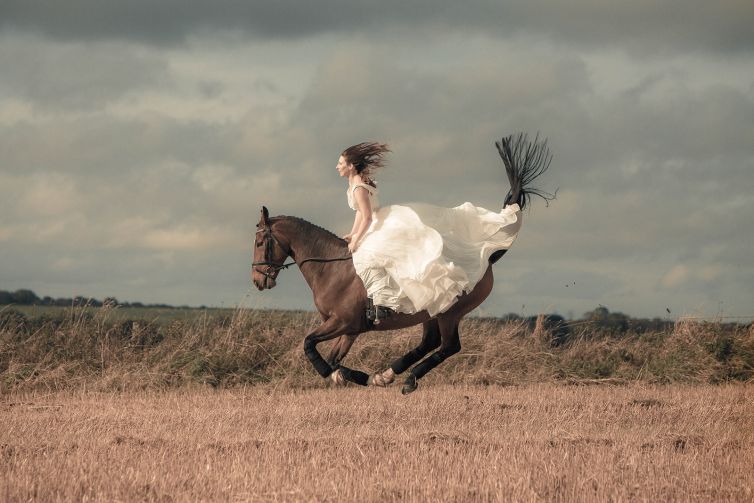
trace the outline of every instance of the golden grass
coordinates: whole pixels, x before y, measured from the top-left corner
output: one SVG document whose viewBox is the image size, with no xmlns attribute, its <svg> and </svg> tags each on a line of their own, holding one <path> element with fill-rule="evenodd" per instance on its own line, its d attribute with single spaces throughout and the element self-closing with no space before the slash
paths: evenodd
<svg viewBox="0 0 754 503">
<path fill-rule="evenodd" d="M 8 310 L 0 312 L 0 392 L 69 390 L 126 391 L 173 388 L 198 384 L 225 387 L 272 383 L 291 390 L 324 386 L 322 381 L 303 355 L 302 344 L 304 336 L 321 322 L 315 313 L 299 312 L 234 310 L 211 313 L 200 311 L 193 318 L 156 320 L 124 319 L 118 309 L 78 309 L 59 311 L 60 317 L 32 319 Z M 524 323 L 472 318 L 461 322 L 462 350 L 423 378 L 423 383 L 522 385 L 541 382 L 584 382 L 589 381 L 667 383 L 699 383 L 752 382 L 754 378 L 754 326 L 733 326 L 715 323 L 683 321 L 665 332 L 617 334 L 605 333 L 588 324 L 577 325 L 567 343 L 553 346 L 552 335 L 540 327 L 532 332 Z M 421 326 L 410 329 L 361 335 L 343 364 L 366 372 L 382 371 L 395 359 L 419 343 Z M 319 347 L 323 354 L 328 354 L 327 342 Z"/>
<path fill-rule="evenodd" d="M 754 388 L 748 384 L 686 385 L 574 386 L 535 384 L 517 387 L 423 384 L 418 393 L 401 397 L 398 388 L 290 389 L 281 384 L 216 390 L 190 386 L 166 391 L 98 392 L 13 392 L 0 396 L 0 500 L 7 501 L 400 501 L 751 501 L 754 497 Z"/>
</svg>

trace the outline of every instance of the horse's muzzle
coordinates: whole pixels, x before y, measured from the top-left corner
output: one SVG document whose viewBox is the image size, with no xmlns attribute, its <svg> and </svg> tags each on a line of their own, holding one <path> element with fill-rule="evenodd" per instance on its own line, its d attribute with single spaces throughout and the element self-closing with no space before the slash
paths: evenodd
<svg viewBox="0 0 754 503">
<path fill-rule="evenodd" d="M 258 271 L 252 270 L 252 280 L 254 284 L 258 290 L 262 291 L 266 289 L 270 289 L 276 286 L 276 279 L 271 275 L 262 274 Z"/>
</svg>

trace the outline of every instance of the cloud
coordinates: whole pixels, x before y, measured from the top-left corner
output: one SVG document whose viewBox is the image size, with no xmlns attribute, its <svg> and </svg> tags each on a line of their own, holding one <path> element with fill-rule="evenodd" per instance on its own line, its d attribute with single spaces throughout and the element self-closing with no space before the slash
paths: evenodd
<svg viewBox="0 0 754 503">
<path fill-rule="evenodd" d="M 689 270 L 684 264 L 679 264 L 675 266 L 662 277 L 661 284 L 667 288 L 676 288 L 682 285 L 689 277 Z"/>
<path fill-rule="evenodd" d="M 31 214 L 46 217 L 69 212 L 75 209 L 77 200 L 79 196 L 74 181 L 69 177 L 58 174 L 53 174 L 46 176 L 35 175 L 27 179 L 28 187 L 22 192 L 22 196 L 18 202 L 18 209 L 25 214 Z"/>
<path fill-rule="evenodd" d="M 211 3 L 168 0 L 157 3 L 137 0 L 126 3 L 79 0 L 62 3 L 52 0 L 31 2 L 13 0 L 4 2 L 0 14 L 0 28 L 7 30 L 26 30 L 65 40 L 134 40 L 151 44 L 180 44 L 195 34 L 218 32 L 255 39 L 278 38 L 302 39 L 324 34 L 350 35 L 371 34 L 383 36 L 412 33 L 482 33 L 498 37 L 524 34 L 554 42 L 593 47 L 614 46 L 649 54 L 695 50 L 737 52 L 751 52 L 754 47 L 754 7 L 749 1 L 725 0 L 713 3 L 697 0 L 676 0 L 661 2 L 608 3 L 585 0 L 570 2 L 541 2 L 480 0 L 464 4 L 448 1 L 423 0 L 411 2 L 388 0 L 379 3 L 342 0 L 326 0 L 315 2 L 284 0 L 273 2 L 225 0 Z"/>
<path fill-rule="evenodd" d="M 236 242 L 232 229 L 219 229 L 209 228 L 205 225 L 200 227 L 192 227 L 180 226 L 169 229 L 157 229 L 147 232 L 140 240 L 145 247 L 156 250 L 165 250 L 208 249 L 216 247 L 228 247 Z"/>
<path fill-rule="evenodd" d="M 751 300 L 754 194 L 753 61 L 736 24 L 747 17 L 749 6 L 732 2 L 665 12 L 653 3 L 625 4 L 612 13 L 600 4 L 581 1 L 567 6 L 481 3 L 475 8 L 438 3 L 421 14 L 413 4 L 368 5 L 360 14 L 351 3 L 338 3 L 302 4 L 292 17 L 281 17 L 279 5 L 183 6 L 168 20 L 161 4 L 3 3 L 0 61 L 8 71 L 0 87 L 0 277 L 12 284 L 54 294 L 76 285 L 81 294 L 178 303 L 234 303 L 247 291 L 250 237 L 263 203 L 275 214 L 296 214 L 339 233 L 350 228 L 352 215 L 345 205 L 345 186 L 333 167 L 342 148 L 367 139 L 387 141 L 393 149 L 387 168 L 377 175 L 384 204 L 416 200 L 448 206 L 470 201 L 494 210 L 509 189 L 493 141 L 518 129 L 547 135 L 556 158 L 540 185 L 548 191 L 559 187 L 558 198 L 548 209 L 537 200 L 526 214 L 520 239 L 495 270 L 497 285 L 485 308 L 492 314 L 525 308 L 585 312 L 600 303 L 635 314 L 663 313 L 670 294 L 677 305 L 714 305 L 721 299 Z M 297 272 L 288 271 L 276 290 L 253 296 L 254 302 L 291 307 L 311 307 L 311 296 Z M 92 17 L 75 15 L 86 6 Z"/>
<path fill-rule="evenodd" d="M 13 36 L 0 36 L 0 67 L 13 70 L 5 72 L 0 85 L 0 100 L 4 95 L 29 101 L 49 111 L 73 110 L 80 112 L 100 108 L 118 99 L 160 85 L 165 85 L 170 80 L 166 61 L 161 57 L 129 44 L 109 41 L 93 44 L 77 41 L 53 43 L 41 38 L 27 35 Z"/>
</svg>

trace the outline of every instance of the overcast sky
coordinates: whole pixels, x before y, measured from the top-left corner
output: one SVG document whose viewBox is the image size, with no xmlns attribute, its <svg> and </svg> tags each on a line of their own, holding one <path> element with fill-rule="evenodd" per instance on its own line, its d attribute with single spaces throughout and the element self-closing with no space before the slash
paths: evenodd
<svg viewBox="0 0 754 503">
<path fill-rule="evenodd" d="M 313 309 L 311 294 L 297 269 L 283 271 L 277 288 L 259 293 L 248 280 L 252 237 L 262 204 L 273 214 L 297 215 L 344 235 L 354 218 L 345 201 L 345 183 L 334 170 L 341 149 L 365 139 L 388 142 L 393 150 L 388 167 L 378 175 L 383 205 L 418 200 L 452 207 L 467 201 L 497 211 L 509 187 L 493 141 L 520 130 L 547 136 L 555 158 L 540 187 L 559 192 L 549 207 L 535 199 L 516 244 L 495 267 L 496 286 L 477 315 L 556 313 L 577 316 L 600 305 L 636 316 L 754 316 L 754 4 L 751 0 L 579 1 L 403 1 L 359 2 L 352 0 L 250 2 L 0 0 L 0 289 L 32 288 L 38 295 L 116 297 L 122 300 L 194 305 L 272 307 Z"/>
</svg>

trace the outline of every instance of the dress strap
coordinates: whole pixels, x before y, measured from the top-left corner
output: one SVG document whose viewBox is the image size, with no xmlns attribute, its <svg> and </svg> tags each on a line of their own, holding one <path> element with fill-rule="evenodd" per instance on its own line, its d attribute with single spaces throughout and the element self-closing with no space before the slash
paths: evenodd
<svg viewBox="0 0 754 503">
<path fill-rule="evenodd" d="M 367 189 L 370 194 L 372 194 L 377 190 L 376 188 L 364 183 L 357 183 L 352 186 L 351 191 L 353 192 L 356 188 L 361 187 Z"/>
</svg>

